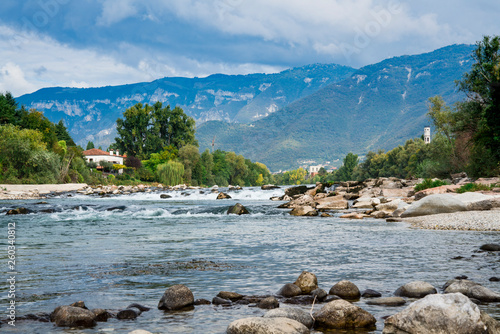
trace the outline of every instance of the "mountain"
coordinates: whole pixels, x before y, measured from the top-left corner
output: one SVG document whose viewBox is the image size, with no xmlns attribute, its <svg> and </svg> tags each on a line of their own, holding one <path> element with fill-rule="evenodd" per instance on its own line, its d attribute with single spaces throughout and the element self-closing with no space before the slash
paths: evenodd
<svg viewBox="0 0 500 334">
<path fill-rule="evenodd" d="M 311 164 L 341 159 L 350 151 L 362 156 L 370 150 L 389 149 L 403 143 L 408 139 L 423 135 L 423 128 L 430 123 L 426 116 L 429 96 L 441 95 L 446 102 L 451 104 L 464 98 L 463 94 L 457 91 L 455 81 L 460 79 L 471 68 L 472 62 L 471 53 L 475 47 L 468 45 L 454 45 L 428 53 L 418 55 L 397 57 L 385 60 L 379 63 L 361 68 L 343 81 L 331 84 L 306 97 L 292 103 L 280 110 L 250 124 L 239 124 L 211 121 L 201 124 L 197 130 L 197 136 L 202 150 L 209 147 L 214 136 L 216 148 L 235 152 L 253 160 L 264 163 L 272 170 L 295 168 L 307 161 Z"/>
<path fill-rule="evenodd" d="M 122 116 L 124 111 L 138 102 L 153 104 L 157 101 L 183 108 L 185 112 L 196 120 L 198 125 L 210 120 L 247 123 L 266 117 L 292 102 L 311 94 L 332 83 L 338 82 L 350 76 L 356 70 L 349 67 L 332 64 L 324 65 L 316 64 L 287 70 L 274 74 L 224 75 L 218 74 L 203 78 L 164 78 L 151 82 L 96 88 L 46 88 L 16 98 L 19 104 L 42 111 L 53 123 L 63 119 L 70 133 L 76 142 L 85 147 L 88 141 L 93 141 L 95 145 L 107 146 L 113 142 L 116 135 L 116 119 Z"/>
</svg>

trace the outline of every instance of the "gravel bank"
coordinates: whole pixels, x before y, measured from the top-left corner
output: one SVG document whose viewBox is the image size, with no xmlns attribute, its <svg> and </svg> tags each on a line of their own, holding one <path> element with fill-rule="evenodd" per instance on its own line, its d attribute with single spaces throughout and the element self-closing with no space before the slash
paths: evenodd
<svg viewBox="0 0 500 334">
<path fill-rule="evenodd" d="M 447 230 L 481 231 L 500 231 L 500 208 L 488 211 L 469 211 L 446 214 L 440 214 L 408 218 L 402 220 L 409 223 L 414 227 L 424 229 Z"/>
<path fill-rule="evenodd" d="M 66 192 L 79 190 L 88 186 L 84 182 L 79 184 L 12 184 L 0 184 L 0 200 L 25 199 L 38 199 L 44 197 L 42 196 L 53 192 Z"/>
</svg>

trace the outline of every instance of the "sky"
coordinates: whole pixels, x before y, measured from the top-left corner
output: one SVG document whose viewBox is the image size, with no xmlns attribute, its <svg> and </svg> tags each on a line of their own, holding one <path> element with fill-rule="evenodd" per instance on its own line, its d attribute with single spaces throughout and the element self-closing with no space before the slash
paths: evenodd
<svg viewBox="0 0 500 334">
<path fill-rule="evenodd" d="M 232 74 L 271 73 L 315 63 L 333 63 L 359 68 L 391 57 L 428 52 L 452 44 L 474 44 L 485 35 L 500 35 L 500 0 L 422 0 L 418 1 L 404 0 L 0 0 L 0 92 L 10 91 L 15 97 L 46 87 L 97 87 L 149 81 L 168 76 L 202 77 L 217 73 Z"/>
</svg>

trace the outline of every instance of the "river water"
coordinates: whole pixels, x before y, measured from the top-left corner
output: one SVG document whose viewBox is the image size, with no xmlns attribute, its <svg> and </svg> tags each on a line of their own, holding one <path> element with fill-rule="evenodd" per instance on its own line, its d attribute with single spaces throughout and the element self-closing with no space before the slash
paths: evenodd
<svg viewBox="0 0 500 334">
<path fill-rule="evenodd" d="M 477 252 L 481 244 L 499 242 L 499 234 L 494 232 L 437 231 L 413 229 L 405 223 L 388 223 L 383 220 L 344 220 L 334 217 L 291 217 L 286 210 L 275 208 L 281 203 L 268 200 L 272 196 L 283 194 L 283 188 L 269 191 L 247 188 L 241 191 L 228 193 L 234 198 L 227 200 L 216 200 L 216 194 L 206 191 L 194 190 L 171 192 L 172 198 L 160 200 L 160 193 L 142 193 L 104 198 L 79 195 L 43 200 L 1 201 L 0 206 L 1 247 L 0 260 L 5 278 L 0 285 L 2 300 L 0 319 L 7 319 L 7 226 L 9 222 L 16 225 L 16 316 L 42 312 L 49 313 L 56 307 L 83 300 L 89 308 L 122 309 L 132 303 L 139 303 L 153 308 L 133 320 L 110 319 L 91 329 L 56 328 L 50 323 L 19 320 L 14 328 L 3 323 L 0 332 L 11 333 L 127 333 L 135 329 L 142 329 L 157 333 L 224 333 L 229 323 L 240 318 L 264 315 L 266 311 L 242 305 L 231 307 L 197 306 L 193 311 L 166 313 L 155 308 L 165 289 L 174 284 L 185 284 L 193 291 L 195 298 L 211 299 L 220 291 L 231 291 L 251 295 L 273 294 L 286 283 L 293 283 L 303 270 L 316 273 L 320 287 L 327 291 L 337 282 L 344 279 L 350 280 L 362 290 L 371 288 L 389 297 L 401 285 L 414 280 L 425 280 L 439 289 L 448 279 L 463 275 L 496 291 L 500 291 L 500 283 L 488 281 L 491 276 L 500 276 L 498 255 Z M 369 306 L 362 298 L 357 304 L 377 317 L 377 334 L 383 330 L 383 316 L 391 315 L 406 307 Z M 238 202 L 246 206 L 252 214 L 243 216 L 225 215 L 228 207 Z M 5 216 L 5 210 L 21 206 L 26 207 L 33 212 L 27 215 Z M 499 304 L 480 305 L 483 310 L 500 320 Z M 302 306 L 308 312 L 311 306 Z"/>
</svg>

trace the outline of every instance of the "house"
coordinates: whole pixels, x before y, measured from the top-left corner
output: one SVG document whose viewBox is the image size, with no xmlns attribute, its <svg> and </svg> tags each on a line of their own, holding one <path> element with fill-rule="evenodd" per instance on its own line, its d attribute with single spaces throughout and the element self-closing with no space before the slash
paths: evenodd
<svg viewBox="0 0 500 334">
<path fill-rule="evenodd" d="M 104 161 L 109 162 L 115 164 L 119 164 L 123 165 L 124 163 L 124 156 L 119 155 L 119 151 L 117 149 L 116 152 L 110 149 L 110 153 L 99 149 L 93 148 L 94 149 L 87 150 L 83 152 L 84 159 L 88 162 L 94 162 L 98 164 L 99 164 L 100 161 Z"/>
<path fill-rule="evenodd" d="M 317 173 L 318 175 L 319 170 L 323 167 L 325 166 L 321 165 L 318 165 L 316 166 L 309 166 L 309 173 L 311 177 L 314 177 Z"/>
</svg>

